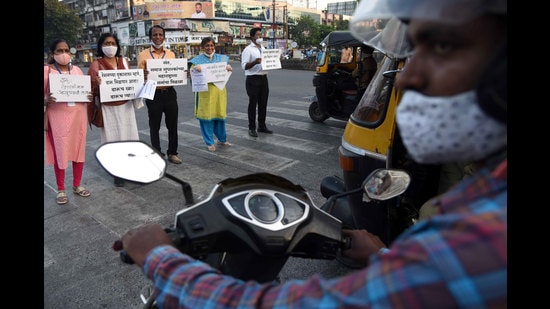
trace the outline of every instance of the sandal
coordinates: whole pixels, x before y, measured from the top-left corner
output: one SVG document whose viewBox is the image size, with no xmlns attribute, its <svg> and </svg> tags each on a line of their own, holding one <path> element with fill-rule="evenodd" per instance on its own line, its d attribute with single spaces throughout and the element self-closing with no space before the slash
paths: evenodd
<svg viewBox="0 0 550 309">
<path fill-rule="evenodd" d="M 216 143 L 223 146 L 232 146 L 232 144 L 226 141 L 227 142 L 223 142 L 219 141 Z"/>
<path fill-rule="evenodd" d="M 57 204 L 62 205 L 67 203 L 68 202 L 68 198 L 65 192 L 63 191 L 59 191 L 57 195 L 56 200 Z"/>
<path fill-rule="evenodd" d="M 78 195 L 82 197 L 87 197 L 91 195 L 91 193 L 87 190 L 84 188 L 80 186 L 76 187 L 73 187 L 73 193 Z"/>
<path fill-rule="evenodd" d="M 207 147 L 210 152 L 214 152 L 216 149 L 217 148 L 213 145 L 208 145 L 208 147 Z"/>
</svg>

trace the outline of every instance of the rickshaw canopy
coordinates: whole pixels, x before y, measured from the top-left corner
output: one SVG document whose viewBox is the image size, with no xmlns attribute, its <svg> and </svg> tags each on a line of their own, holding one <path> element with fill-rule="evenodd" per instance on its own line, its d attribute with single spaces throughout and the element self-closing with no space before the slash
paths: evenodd
<svg viewBox="0 0 550 309">
<path fill-rule="evenodd" d="M 325 46 L 361 46 L 363 43 L 357 39 L 352 35 L 350 31 L 332 31 L 321 41 L 320 45 L 324 47 Z"/>
</svg>

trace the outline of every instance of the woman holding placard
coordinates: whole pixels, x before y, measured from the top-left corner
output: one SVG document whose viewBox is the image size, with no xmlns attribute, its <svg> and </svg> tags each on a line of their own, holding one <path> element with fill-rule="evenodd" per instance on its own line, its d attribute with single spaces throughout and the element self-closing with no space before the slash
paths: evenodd
<svg viewBox="0 0 550 309">
<path fill-rule="evenodd" d="M 232 145 L 226 139 L 227 94 L 227 90 L 224 83 L 222 89 L 214 83 L 208 83 L 208 91 L 194 92 L 194 106 L 195 116 L 199 121 L 202 137 L 206 144 L 209 151 L 216 151 L 214 136 L 218 139 L 218 144 L 224 146 L 228 146 Z M 204 52 L 190 60 L 191 66 L 191 70 L 195 70 L 201 72 L 202 68 L 201 65 L 212 63 L 227 63 L 226 68 L 227 71 L 232 71 L 232 67 L 228 64 L 229 58 L 228 56 L 215 53 L 215 43 L 213 37 L 207 37 L 202 39 L 201 46 Z"/>
<path fill-rule="evenodd" d="M 62 205 L 68 203 L 68 198 L 65 192 L 65 171 L 68 167 L 68 161 L 72 161 L 73 179 L 73 193 L 84 198 L 90 196 L 90 192 L 81 185 L 81 181 L 85 159 L 87 128 L 87 102 L 58 102 L 50 90 L 50 74 L 79 75 L 85 75 L 80 68 L 71 64 L 70 48 L 67 42 L 61 38 L 52 42 L 49 48 L 49 58 L 44 67 L 44 101 L 45 123 L 45 160 L 47 165 L 53 165 L 55 174 L 58 192 L 56 198 L 57 204 Z M 91 92 L 87 99 L 92 100 Z"/>
<path fill-rule="evenodd" d="M 98 38 L 97 49 L 97 56 L 99 57 L 92 62 L 87 73 L 91 76 L 92 91 L 94 96 L 101 106 L 103 118 L 103 127 L 101 127 L 101 143 L 116 141 L 139 140 L 139 137 L 134 105 L 132 100 L 109 101 L 103 102 L 100 99 L 100 93 L 101 77 L 98 71 L 109 70 L 122 70 L 129 69 L 128 63 L 126 59 L 120 55 L 120 45 L 116 34 L 104 33 Z M 116 177 L 114 179 L 115 186 L 124 186 L 124 180 Z"/>
</svg>

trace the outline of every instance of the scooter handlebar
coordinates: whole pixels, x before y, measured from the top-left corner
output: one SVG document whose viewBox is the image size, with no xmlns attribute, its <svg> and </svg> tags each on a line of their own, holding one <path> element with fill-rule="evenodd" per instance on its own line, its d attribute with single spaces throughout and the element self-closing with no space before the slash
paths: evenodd
<svg viewBox="0 0 550 309">
<path fill-rule="evenodd" d="M 115 251 L 120 251 L 120 258 L 123 263 L 131 265 L 136 263 L 133 260 L 123 248 L 123 245 L 122 240 L 117 240 L 112 244 L 112 249 Z M 178 242 L 181 241 L 181 237 L 176 234 L 174 230 L 175 229 L 167 228 L 163 229 L 174 242 Z"/>
</svg>

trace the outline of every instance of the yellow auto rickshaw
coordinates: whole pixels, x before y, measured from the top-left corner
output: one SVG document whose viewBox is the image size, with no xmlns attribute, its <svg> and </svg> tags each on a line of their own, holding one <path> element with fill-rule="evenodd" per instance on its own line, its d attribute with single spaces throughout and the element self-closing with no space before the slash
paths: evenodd
<svg viewBox="0 0 550 309">
<path fill-rule="evenodd" d="M 404 25 L 396 19 L 388 22 L 383 30 L 365 44 L 373 47 L 383 55 L 378 64 L 378 70 L 348 120 L 344 132 L 339 149 L 339 163 L 342 170 L 342 176 L 328 176 L 323 179 L 321 185 L 321 192 L 328 202 L 321 207 L 326 211 L 341 219 L 347 228 L 358 229 L 365 229 L 379 236 L 387 246 L 404 230 L 416 222 L 422 204 L 438 193 L 440 166 L 419 164 L 409 159 L 406 150 L 401 141 L 396 122 L 395 112 L 401 98 L 401 91 L 393 86 L 395 79 L 406 64 L 407 59 L 388 52 L 387 46 L 407 48 Z M 411 176 L 411 182 L 408 189 L 403 195 L 384 201 L 375 201 L 365 200 L 361 189 L 353 194 L 341 194 L 360 188 L 368 174 L 379 168 L 389 168 L 406 170 Z"/>
<path fill-rule="evenodd" d="M 357 84 L 357 78 L 352 76 L 352 73 L 357 67 L 365 46 L 362 42 L 353 37 L 350 31 L 331 31 L 320 43 L 321 48 L 317 56 L 317 60 L 316 71 L 314 75 L 312 83 L 315 88 L 315 95 L 308 98 L 309 106 L 308 110 L 310 118 L 314 121 L 323 123 L 326 119 L 331 118 L 347 121 L 350 115 L 354 110 L 362 94 L 359 90 Z M 373 31 L 372 37 L 378 32 Z"/>
</svg>

